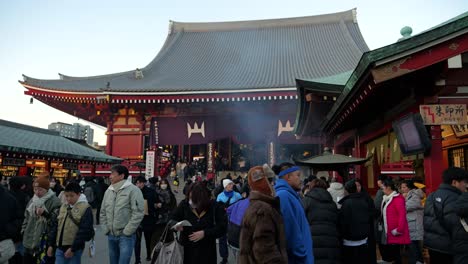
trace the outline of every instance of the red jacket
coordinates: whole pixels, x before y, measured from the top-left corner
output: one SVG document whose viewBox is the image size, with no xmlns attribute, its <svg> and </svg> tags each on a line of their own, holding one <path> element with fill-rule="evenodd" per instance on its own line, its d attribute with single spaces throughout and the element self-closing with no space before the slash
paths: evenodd
<svg viewBox="0 0 468 264">
<path fill-rule="evenodd" d="M 409 229 L 406 214 L 405 199 L 401 194 L 397 194 L 399 195 L 394 196 L 390 203 L 386 208 L 384 217 L 386 217 L 387 233 L 387 244 L 410 244 L 411 242 L 409 234 Z M 397 232 L 401 234 L 401 235 L 394 236 L 391 231 L 397 228 Z"/>
</svg>

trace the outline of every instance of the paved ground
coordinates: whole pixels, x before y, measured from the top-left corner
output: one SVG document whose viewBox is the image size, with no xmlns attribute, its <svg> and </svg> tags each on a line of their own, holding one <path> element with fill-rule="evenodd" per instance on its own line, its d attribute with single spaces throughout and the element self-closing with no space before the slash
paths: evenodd
<svg viewBox="0 0 468 264">
<path fill-rule="evenodd" d="M 95 226 L 96 231 L 95 240 L 96 249 L 95 252 L 95 256 L 92 258 L 90 258 L 88 253 L 89 243 L 87 243 L 85 250 L 82 257 L 82 263 L 91 264 L 102 264 L 109 263 L 107 237 L 103 233 L 101 226 Z M 183 187 L 182 182 L 180 187 L 178 188 L 179 192 L 175 194 L 178 202 L 184 198 L 182 193 Z M 149 263 L 145 260 L 146 256 L 144 245 L 144 239 L 143 237 L 142 246 L 142 264 Z M 131 263 L 135 262 L 133 255 Z M 229 263 L 234 263 L 231 258 Z M 218 254 L 218 260 L 221 261 L 221 260 Z M 170 186 L 173 188 L 175 186 Z"/>
</svg>

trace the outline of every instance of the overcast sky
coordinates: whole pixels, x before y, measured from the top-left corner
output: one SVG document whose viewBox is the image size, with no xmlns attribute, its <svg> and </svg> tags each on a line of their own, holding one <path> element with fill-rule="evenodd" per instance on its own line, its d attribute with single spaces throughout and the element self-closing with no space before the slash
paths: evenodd
<svg viewBox="0 0 468 264">
<path fill-rule="evenodd" d="M 414 34 L 420 32 L 443 22 L 468 10 L 468 0 L 382 1 L 370 0 L 355 1 L 351 0 L 330 0 L 326 1 L 306 0 L 239 0 L 227 1 L 223 0 L 121 1 L 101 1 L 79 0 L 72 1 L 16 0 L 14 1 L 0 1 L 0 98 L 0 119 L 12 121 L 46 128 L 49 123 L 60 121 L 70 123 L 79 122 L 85 124 L 89 123 L 45 105 L 36 100 L 31 104 L 18 80 L 22 80 L 22 74 L 43 79 L 58 79 L 58 72 L 73 76 L 85 76 L 105 74 L 141 68 L 147 65 L 157 54 L 167 36 L 169 20 L 184 22 L 202 22 L 265 19 L 315 15 L 338 12 L 356 8 L 358 21 L 362 33 L 370 48 L 373 49 L 393 43 L 400 37 L 399 31 L 404 26 L 411 26 Z M 105 128 L 95 126 L 95 141 L 105 145 Z"/>
</svg>

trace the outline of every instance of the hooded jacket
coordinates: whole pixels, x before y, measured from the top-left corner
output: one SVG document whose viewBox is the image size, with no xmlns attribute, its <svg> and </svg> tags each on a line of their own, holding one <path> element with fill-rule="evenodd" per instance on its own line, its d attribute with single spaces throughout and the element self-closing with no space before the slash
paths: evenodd
<svg viewBox="0 0 468 264">
<path fill-rule="evenodd" d="M 325 263 L 340 263 L 340 236 L 338 230 L 338 209 L 331 195 L 327 190 L 320 188 L 312 188 L 305 196 L 303 200 L 306 215 L 312 236 L 313 242 L 313 250 L 316 264 Z"/>
<path fill-rule="evenodd" d="M 332 182 L 334 183 L 331 183 L 329 188 L 327 190 L 330 194 L 333 200 L 336 204 L 339 210 L 340 207 L 341 209 L 341 205 L 339 202 L 340 199 L 344 198 L 344 187 L 342 183 L 336 182 Z"/>
<path fill-rule="evenodd" d="M 115 184 L 110 186 L 105 193 L 101 207 L 100 218 L 101 224 L 105 227 L 104 232 L 107 235 L 122 236 L 120 235 L 129 236 L 134 234 L 142 221 L 144 214 L 144 199 L 141 190 L 130 182 L 125 179 L 123 185 L 117 190 L 114 188 Z"/>
<path fill-rule="evenodd" d="M 283 217 L 285 228 L 285 232 L 287 244 L 288 259 L 288 263 L 293 264 L 295 263 L 314 264 L 314 258 L 312 249 L 313 245 L 309 225 L 299 196 L 285 180 L 280 178 L 277 181 L 275 185 L 275 191 L 280 200 L 280 206 Z"/>
<path fill-rule="evenodd" d="M 423 222 L 424 208 L 422 204 L 422 199 L 424 198 L 424 194 L 422 190 L 418 189 L 414 189 L 409 191 L 405 199 L 406 200 L 406 204 L 407 218 L 411 241 L 418 241 L 423 240 L 424 234 Z"/>
<path fill-rule="evenodd" d="M 240 243 L 241 247 L 239 257 L 239 263 L 248 264 L 266 263 L 270 264 L 286 264 L 288 260 L 286 249 L 286 243 L 283 220 L 280 213 L 279 200 L 256 191 L 252 191 L 249 198 L 250 202 L 250 206 L 245 213 L 242 225 Z"/>
<path fill-rule="evenodd" d="M 452 234 L 454 226 L 460 221 L 455 212 L 455 205 L 462 192 L 456 188 L 448 184 L 442 183 L 437 190 L 428 196 L 424 210 L 424 245 L 431 250 L 432 250 L 447 254 L 452 254 Z"/>
<path fill-rule="evenodd" d="M 382 206 L 382 212 L 384 224 L 384 230 L 386 231 L 387 239 L 387 244 L 396 244 L 400 245 L 405 244 L 410 244 L 411 242 L 409 235 L 409 231 L 408 224 L 406 217 L 405 200 L 401 194 L 394 192 L 388 196 L 384 196 L 384 200 Z M 394 230 L 401 234 L 395 235 L 391 232 Z"/>
<path fill-rule="evenodd" d="M 453 264 L 461 264 L 468 263 L 468 232 L 463 226 L 460 220 L 464 219 L 467 224 L 468 222 L 468 192 L 464 192 L 459 198 L 455 204 L 454 210 L 458 217 L 458 221 L 455 225 L 453 229 L 452 236 L 453 246 L 454 260 Z"/>
</svg>

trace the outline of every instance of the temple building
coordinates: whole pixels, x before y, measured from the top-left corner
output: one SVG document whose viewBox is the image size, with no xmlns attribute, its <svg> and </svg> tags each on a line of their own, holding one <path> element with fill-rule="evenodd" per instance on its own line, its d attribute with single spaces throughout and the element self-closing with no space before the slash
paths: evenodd
<svg viewBox="0 0 468 264">
<path fill-rule="evenodd" d="M 249 149 L 250 155 L 247 159 L 254 163 L 274 162 L 287 159 L 292 154 L 286 150 L 308 151 L 317 154 L 322 147 L 323 137 L 321 133 L 311 133 L 297 138 L 293 132 L 296 119 L 297 104 L 296 79 L 319 79 L 352 71 L 368 48 L 361 34 L 356 17 L 356 9 L 344 12 L 305 17 L 249 21 L 201 23 L 170 22 L 167 38 L 159 53 L 147 66 L 124 72 L 88 77 L 75 77 L 59 73 L 59 79 L 47 80 L 23 76 L 24 80 L 19 82 L 26 88 L 25 94 L 57 109 L 99 125 L 107 127 L 107 140 L 106 153 L 123 159 L 130 165 L 143 162 L 148 150 L 157 152 L 159 148 L 168 149 L 177 156 L 191 159 L 205 159 L 208 172 L 213 172 L 215 157 L 226 157 L 231 163 L 236 148 Z M 335 91 L 320 97 L 326 113 L 340 94 Z M 97 167 L 96 174 L 109 168 Z"/>
<path fill-rule="evenodd" d="M 403 178 L 414 178 L 424 183 L 428 192 L 434 191 L 442 181 L 442 171 L 451 166 L 468 169 L 468 117 L 467 113 L 468 95 L 468 11 L 442 24 L 412 36 L 412 28 L 406 27 L 401 30 L 402 38 L 390 45 L 364 53 L 355 69 L 345 73 L 321 78 L 310 78 L 298 81 L 297 88 L 300 100 L 294 132 L 300 136 L 307 136 L 319 132 L 326 136 L 326 145 L 331 146 L 336 153 L 369 159 L 364 165 L 356 166 L 355 171 L 367 188 L 374 192 L 377 188 L 377 175 L 382 174 Z M 325 113 L 316 111 L 318 99 L 336 95 L 336 102 L 328 105 L 329 111 Z M 317 116 L 322 117 L 317 122 Z"/>
</svg>

